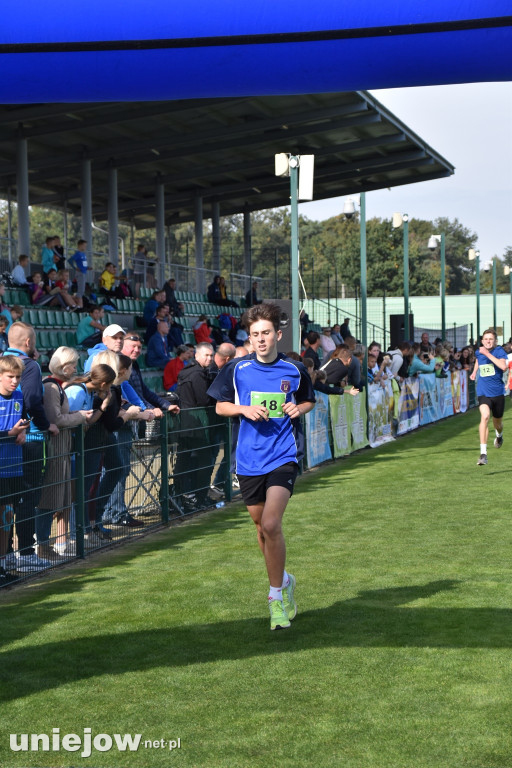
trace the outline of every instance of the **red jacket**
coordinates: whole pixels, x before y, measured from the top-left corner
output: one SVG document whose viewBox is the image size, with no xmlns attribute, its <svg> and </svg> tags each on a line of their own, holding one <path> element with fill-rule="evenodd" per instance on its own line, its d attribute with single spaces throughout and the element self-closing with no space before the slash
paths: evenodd
<svg viewBox="0 0 512 768">
<path fill-rule="evenodd" d="M 165 390 L 169 391 L 171 387 L 177 383 L 178 376 L 179 372 L 184 368 L 184 362 L 179 357 L 175 357 L 168 362 L 164 369 L 163 376 L 163 385 Z"/>
</svg>

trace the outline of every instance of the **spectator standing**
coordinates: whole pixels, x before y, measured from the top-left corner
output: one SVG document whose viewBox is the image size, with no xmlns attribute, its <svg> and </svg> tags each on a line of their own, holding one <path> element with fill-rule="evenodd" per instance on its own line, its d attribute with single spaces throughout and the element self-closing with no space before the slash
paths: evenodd
<svg viewBox="0 0 512 768">
<path fill-rule="evenodd" d="M 191 350 L 185 345 L 179 345 L 176 349 L 176 357 L 170 360 L 165 367 L 163 375 L 163 386 L 166 391 L 174 391 L 177 385 L 178 375 L 188 362 L 194 355 L 193 350 Z"/>
<path fill-rule="evenodd" d="M 79 356 L 75 349 L 68 347 L 59 347 L 54 353 L 49 363 L 49 369 L 52 375 L 44 380 L 44 407 L 48 418 L 59 427 L 59 433 L 50 437 L 47 447 L 43 488 L 39 502 L 39 510 L 36 522 L 37 552 L 39 556 L 51 561 L 61 556 L 77 554 L 74 543 L 68 541 L 69 516 L 72 502 L 71 479 L 72 427 L 87 423 L 93 418 L 93 411 L 88 409 L 71 413 L 68 399 L 63 385 L 71 380 L 76 373 Z M 50 546 L 51 526 L 55 514 L 57 522 L 57 536 L 54 549 Z"/>
<path fill-rule="evenodd" d="M 134 333 L 129 333 L 124 340 L 122 348 L 122 352 L 132 360 L 132 371 L 129 380 L 130 384 L 147 408 L 151 408 L 156 418 L 161 418 L 163 411 L 167 410 L 172 413 L 176 412 L 177 406 L 159 395 L 148 388 L 144 382 L 142 376 L 137 360 L 142 351 L 142 341 L 138 335 Z"/>
<path fill-rule="evenodd" d="M 58 427 L 47 419 L 43 401 L 43 388 L 41 370 L 34 357 L 36 353 L 36 337 L 34 329 L 29 325 L 19 321 L 11 327 L 8 334 L 9 346 L 5 353 L 18 357 L 24 364 L 20 385 L 25 407 L 31 423 L 22 451 L 24 471 L 22 482 L 22 499 L 19 505 L 16 526 L 19 550 L 17 556 L 19 571 L 38 571 L 49 566 L 48 561 L 37 557 L 34 548 L 35 520 L 34 516 L 39 503 L 44 469 L 45 431 L 56 436 L 59 431 Z"/>
<path fill-rule="evenodd" d="M 65 262 L 64 247 L 62 246 L 60 236 L 56 235 L 58 236 L 53 236 L 53 250 L 56 257 L 55 265 L 57 270 L 61 270 L 65 269 Z"/>
<path fill-rule="evenodd" d="M 308 344 L 307 348 L 304 354 L 304 359 L 309 358 L 313 359 L 314 365 L 314 369 L 317 370 L 319 369 L 321 364 L 319 355 L 317 351 L 321 344 L 320 337 L 318 333 L 314 331 L 310 331 L 306 336 L 306 340 Z"/>
<path fill-rule="evenodd" d="M 0 315 L 0 354 L 4 353 L 8 346 L 8 338 L 6 330 L 7 329 L 8 321 L 4 315 Z"/>
<path fill-rule="evenodd" d="M 16 517 L 22 489 L 21 479 L 23 474 L 22 451 L 22 445 L 25 441 L 26 431 L 29 425 L 26 415 L 22 393 L 18 388 L 24 366 L 21 360 L 12 354 L 0 358 L 0 476 L 1 480 L 0 503 L 3 508 L 9 505 L 13 508 Z M 10 576 L 5 569 L 6 541 L 5 529 L 2 533 L 0 555 L 0 587 L 15 581 L 15 577 Z"/>
<path fill-rule="evenodd" d="M 213 378 L 209 369 L 213 359 L 213 346 L 207 343 L 197 345 L 195 357 L 178 375 L 177 393 L 179 397 L 181 410 L 181 420 L 177 459 L 174 471 L 174 505 L 180 508 L 182 504 L 187 512 L 210 506 L 207 500 L 217 447 L 212 445 L 208 428 L 210 421 L 208 412 L 204 410 L 212 406 L 214 402 L 207 393 Z"/>
<path fill-rule="evenodd" d="M 343 340 L 345 340 L 347 336 L 351 336 L 352 335 L 349 327 L 350 318 L 344 318 L 344 322 L 343 323 L 340 327 L 339 329 L 339 333 Z"/>
<path fill-rule="evenodd" d="M 55 268 L 59 258 L 55 252 L 53 248 L 54 244 L 54 237 L 47 237 L 41 253 L 42 268 L 44 273 L 48 273 L 51 268 Z"/>
<path fill-rule="evenodd" d="M 75 269 L 75 277 L 77 285 L 76 297 L 80 306 L 83 307 L 83 299 L 85 291 L 88 267 L 87 248 L 87 241 L 80 239 L 77 244 L 77 249 L 73 255 L 68 260 L 68 264 Z"/>
<path fill-rule="evenodd" d="M 97 344 L 89 350 L 87 359 L 84 365 L 84 372 L 88 372 L 91 368 L 94 357 L 100 352 L 108 350 L 113 352 L 116 354 L 120 352 L 123 346 L 123 342 L 125 337 L 125 332 L 118 324 L 111 324 L 105 328 L 102 335 L 102 339 L 101 343 Z"/>
<path fill-rule="evenodd" d="M 336 344 L 331 337 L 331 327 L 326 327 L 322 329 L 322 333 L 320 336 L 320 344 L 322 348 L 323 352 L 323 359 L 327 359 L 332 353 L 336 349 Z"/>
<path fill-rule="evenodd" d="M 435 359 L 433 353 L 424 353 L 429 362 L 428 364 L 424 361 L 420 359 L 421 347 L 417 342 L 412 345 L 412 351 L 413 353 L 408 372 L 408 376 L 412 376 L 418 373 L 434 373 L 436 365 Z"/>
</svg>

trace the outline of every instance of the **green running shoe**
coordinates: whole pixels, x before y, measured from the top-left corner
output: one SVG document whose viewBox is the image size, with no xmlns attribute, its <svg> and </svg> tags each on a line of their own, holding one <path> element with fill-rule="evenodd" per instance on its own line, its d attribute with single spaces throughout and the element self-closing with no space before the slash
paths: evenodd
<svg viewBox="0 0 512 768">
<path fill-rule="evenodd" d="M 282 601 L 276 600 L 269 600 L 269 607 L 271 619 L 270 626 L 271 630 L 287 628 L 291 626 Z"/>
<path fill-rule="evenodd" d="M 294 619 L 297 613 L 297 607 L 296 603 L 294 599 L 294 592 L 296 583 L 296 579 L 292 574 L 288 574 L 289 576 L 289 583 L 287 587 L 282 589 L 283 599 L 283 605 L 287 615 L 290 621 Z"/>
</svg>

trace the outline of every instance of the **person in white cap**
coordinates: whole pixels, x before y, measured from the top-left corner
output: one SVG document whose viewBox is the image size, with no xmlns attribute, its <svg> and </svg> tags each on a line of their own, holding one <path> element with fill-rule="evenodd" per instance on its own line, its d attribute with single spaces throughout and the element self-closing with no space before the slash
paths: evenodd
<svg viewBox="0 0 512 768">
<path fill-rule="evenodd" d="M 125 336 L 125 332 L 123 328 L 117 324 L 111 324 L 105 328 L 102 337 L 102 342 L 91 348 L 88 353 L 89 357 L 84 364 L 84 372 L 88 372 L 90 370 L 93 358 L 101 351 L 109 350 L 117 354 L 117 353 L 121 352 Z"/>
</svg>

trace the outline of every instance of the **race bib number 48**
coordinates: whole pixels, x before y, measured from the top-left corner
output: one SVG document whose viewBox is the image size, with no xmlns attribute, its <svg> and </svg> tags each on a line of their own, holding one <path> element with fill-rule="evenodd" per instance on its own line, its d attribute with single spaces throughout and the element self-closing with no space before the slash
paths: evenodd
<svg viewBox="0 0 512 768">
<path fill-rule="evenodd" d="M 284 413 L 282 408 L 286 401 L 286 394 L 281 392 L 259 392 L 251 391 L 251 405 L 261 405 L 267 408 L 270 418 L 284 418 Z"/>
<path fill-rule="evenodd" d="M 479 370 L 480 376 L 485 377 L 491 376 L 495 374 L 495 369 L 493 364 L 485 364 L 481 366 L 480 365 Z"/>
</svg>

